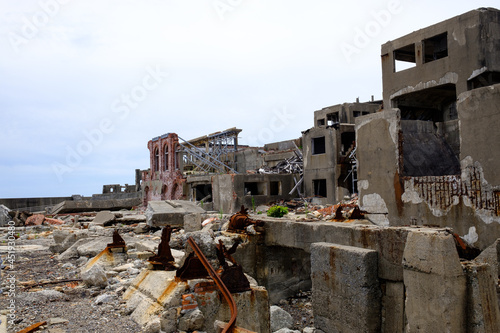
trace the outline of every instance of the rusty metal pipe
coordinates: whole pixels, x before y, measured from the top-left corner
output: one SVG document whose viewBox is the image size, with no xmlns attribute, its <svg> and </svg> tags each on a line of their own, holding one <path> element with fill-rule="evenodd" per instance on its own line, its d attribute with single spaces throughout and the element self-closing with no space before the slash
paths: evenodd
<svg viewBox="0 0 500 333">
<path fill-rule="evenodd" d="M 204 255 L 197 244 L 192 237 L 189 237 L 187 241 L 194 251 L 209 274 L 215 282 L 218 287 L 221 291 L 224 297 L 228 303 L 230 308 L 231 314 L 231 318 L 230 320 L 222 332 L 223 333 L 232 333 L 235 326 L 237 314 L 237 308 L 234 300 L 230 292 L 217 274 Z"/>
</svg>

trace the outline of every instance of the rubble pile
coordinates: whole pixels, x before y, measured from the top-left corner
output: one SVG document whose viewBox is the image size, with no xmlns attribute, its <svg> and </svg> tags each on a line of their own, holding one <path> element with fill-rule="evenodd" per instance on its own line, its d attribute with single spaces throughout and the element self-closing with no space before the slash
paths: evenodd
<svg viewBox="0 0 500 333">
<path fill-rule="evenodd" d="M 16 298 L 19 304 L 16 330 L 35 324 L 52 332 L 78 332 L 87 329 L 97 332 L 104 332 L 120 330 L 127 332 L 184 332 L 201 331 L 212 332 L 214 321 L 221 325 L 228 320 L 229 309 L 210 278 L 181 281 L 175 277 L 175 271 L 155 270 L 148 259 L 160 252 L 159 248 L 164 228 L 150 227 L 145 222 L 123 224 L 124 218 L 136 222 L 146 220 L 142 212 L 119 211 L 115 212 L 88 212 L 50 217 L 43 214 L 33 214 L 27 217 L 23 226 L 16 228 L 17 245 L 23 252 L 17 258 L 17 274 L 19 289 Z M 183 266 L 192 251 L 187 244 L 188 238 L 193 238 L 214 268 L 219 269 L 228 284 L 235 279 L 248 282 L 233 287 L 236 304 L 254 304 L 243 311 L 237 327 L 250 328 L 257 332 L 272 332 L 258 326 L 279 327 L 280 323 L 263 322 L 261 318 L 272 318 L 266 291 L 250 276 L 242 273 L 242 268 L 231 256 L 246 238 L 247 226 L 238 233 L 225 232 L 230 226 L 229 216 L 206 214 L 197 231 L 186 232 L 182 227 L 172 228 L 169 240 L 169 247 L 177 269 Z M 163 307 L 156 309 L 148 299 L 148 295 L 156 295 L 155 300 L 164 299 L 160 303 Z M 291 332 L 298 326 L 288 323 L 276 330 Z M 3 308 L 7 305 L 5 297 L 0 303 Z M 6 282 L 2 280 L 5 295 Z M 162 289 L 161 284 L 171 284 Z M 0 240 L 8 238 L 6 233 Z M 7 264 L 3 270 L 10 270 Z"/>
</svg>

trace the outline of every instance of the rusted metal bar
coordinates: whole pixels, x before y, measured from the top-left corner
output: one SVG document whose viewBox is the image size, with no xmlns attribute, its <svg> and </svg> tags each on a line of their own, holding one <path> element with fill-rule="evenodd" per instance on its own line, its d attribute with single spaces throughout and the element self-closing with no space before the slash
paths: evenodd
<svg viewBox="0 0 500 333">
<path fill-rule="evenodd" d="M 39 322 L 29 326 L 30 327 L 28 327 L 17 332 L 18 333 L 29 333 L 37 331 L 40 327 L 41 326 L 45 325 L 48 323 L 45 321 L 41 322 Z"/>
<path fill-rule="evenodd" d="M 154 255 L 147 260 L 153 265 L 154 269 L 169 270 L 175 270 L 176 268 L 175 264 L 175 260 L 171 252 L 171 249 L 169 245 L 172 230 L 168 225 L 163 228 L 161 237 L 161 241 L 158 247 L 158 254 Z"/>
<path fill-rule="evenodd" d="M 112 248 L 125 248 L 126 246 L 126 244 L 124 240 L 120 235 L 117 229 L 115 229 L 113 233 L 113 242 L 108 244 L 107 243 L 107 248 L 111 249 Z"/>
<path fill-rule="evenodd" d="M 192 237 L 189 237 L 188 240 L 189 245 L 191 246 L 198 257 L 222 293 L 229 305 L 231 313 L 231 318 L 230 320 L 222 332 L 223 333 L 232 333 L 236 322 L 237 312 L 237 308 L 234 300 L 230 292 L 217 274 L 204 255 L 197 244 Z"/>
</svg>

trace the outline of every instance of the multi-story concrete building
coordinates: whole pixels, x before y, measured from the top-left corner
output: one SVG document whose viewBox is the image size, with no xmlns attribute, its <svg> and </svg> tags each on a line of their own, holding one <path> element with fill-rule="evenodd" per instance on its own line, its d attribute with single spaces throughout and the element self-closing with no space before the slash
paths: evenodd
<svg viewBox="0 0 500 333">
<path fill-rule="evenodd" d="M 385 111 L 356 119 L 357 158 L 359 162 L 358 183 L 361 204 L 375 223 L 383 225 L 429 225 L 448 226 L 473 245 L 482 248 L 494 242 L 500 235 L 500 133 L 500 61 L 500 11 L 492 8 L 480 8 L 391 41 L 382 46 L 383 92 Z M 401 67 L 402 62 L 411 65 Z"/>
</svg>

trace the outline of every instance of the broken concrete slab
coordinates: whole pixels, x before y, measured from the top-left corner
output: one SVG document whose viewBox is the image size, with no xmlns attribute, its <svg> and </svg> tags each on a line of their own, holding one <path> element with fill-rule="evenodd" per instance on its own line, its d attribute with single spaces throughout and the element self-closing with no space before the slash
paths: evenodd
<svg viewBox="0 0 500 333">
<path fill-rule="evenodd" d="M 165 201 L 152 201 L 148 202 L 148 206 L 145 213 L 147 220 L 147 225 L 155 227 L 164 226 L 166 225 L 183 227 L 185 224 L 185 219 L 189 219 L 189 224 L 192 225 L 197 218 L 201 227 L 201 216 L 206 212 L 200 207 L 199 207 L 194 203 L 188 201 L 176 200 L 167 200 Z M 193 216 L 188 216 L 191 214 L 196 214 Z"/>
<path fill-rule="evenodd" d="M 138 206 L 142 203 L 140 198 L 128 198 L 126 199 L 115 199 L 93 200 L 84 200 L 72 201 L 68 200 L 62 202 L 51 209 L 50 214 L 72 213 L 87 212 L 91 211 L 114 210 L 126 209 L 129 210 L 133 207 Z"/>
<path fill-rule="evenodd" d="M 92 222 L 95 225 L 104 226 L 108 226 L 112 224 L 115 220 L 115 214 L 109 211 L 101 211 L 97 213 Z"/>
<path fill-rule="evenodd" d="M 0 205 L 0 227 L 5 226 L 6 226 L 9 221 L 11 221 L 11 218 L 9 214 L 10 210 L 9 208 L 3 205 Z"/>
</svg>

